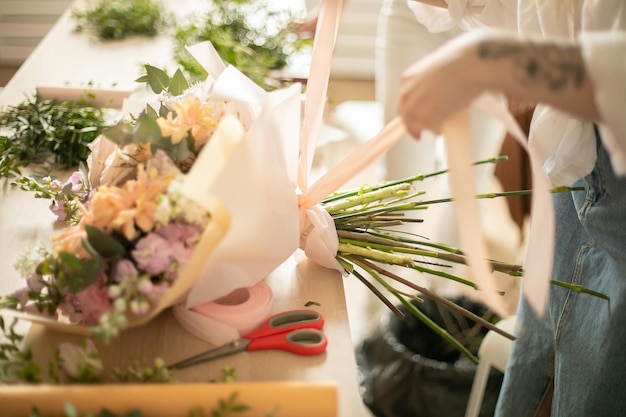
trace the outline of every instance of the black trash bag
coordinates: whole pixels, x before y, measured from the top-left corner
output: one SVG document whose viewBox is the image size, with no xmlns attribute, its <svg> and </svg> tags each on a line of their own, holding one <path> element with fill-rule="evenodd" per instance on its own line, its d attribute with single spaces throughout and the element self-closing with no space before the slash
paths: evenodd
<svg viewBox="0 0 626 417">
<path fill-rule="evenodd" d="M 382 317 L 379 327 L 357 347 L 356 354 L 362 396 L 365 403 L 376 417 L 464 417 L 474 377 L 476 366 L 447 342 L 401 306 L 400 310 L 407 315 L 402 320 L 390 312 Z M 492 417 L 503 377 L 502 372 L 492 368 L 485 391 L 479 417 Z M 429 298 L 422 303 L 413 302 L 415 306 L 444 328 L 442 315 L 439 307 Z M 467 298 L 461 298 L 453 301 L 480 316 L 487 310 L 483 304 L 474 302 Z M 481 335 L 474 338 L 474 346 L 467 346 L 475 354 L 487 329 L 480 329 Z"/>
</svg>

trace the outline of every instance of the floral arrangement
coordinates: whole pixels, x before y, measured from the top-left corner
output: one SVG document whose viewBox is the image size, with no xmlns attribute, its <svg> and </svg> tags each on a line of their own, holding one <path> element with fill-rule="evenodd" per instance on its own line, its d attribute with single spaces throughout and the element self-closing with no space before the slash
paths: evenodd
<svg viewBox="0 0 626 417">
<path fill-rule="evenodd" d="M 119 185 L 103 185 L 86 195 L 83 202 L 75 201 L 78 208 L 65 220 L 76 223 L 63 229 L 53 240 L 52 251 L 42 249 L 19 260 L 17 266 L 29 285 L 6 299 L 4 303 L 29 313 L 44 314 L 56 319 L 87 326 L 94 326 L 94 333 L 107 341 L 127 325 L 127 313 L 137 316 L 146 315 L 159 301 L 177 279 L 193 254 L 202 234 L 211 220 L 211 214 L 206 209 L 184 196 L 180 190 L 180 172 L 163 153 L 157 153 L 144 165 L 138 164 L 136 177 Z M 69 179 L 78 185 L 80 194 L 87 181 L 75 174 Z"/>
</svg>

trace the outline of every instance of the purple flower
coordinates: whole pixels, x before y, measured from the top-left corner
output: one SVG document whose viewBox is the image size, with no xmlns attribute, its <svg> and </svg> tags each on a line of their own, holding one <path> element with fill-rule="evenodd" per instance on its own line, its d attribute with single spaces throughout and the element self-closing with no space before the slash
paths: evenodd
<svg viewBox="0 0 626 417">
<path fill-rule="evenodd" d="M 75 171 L 69 178 L 66 182 L 65 186 L 71 185 L 71 191 L 75 193 L 84 192 L 86 187 L 85 186 L 85 179 L 83 175 L 80 171 Z"/>
<path fill-rule="evenodd" d="M 139 269 L 143 270 L 153 275 L 157 275 L 166 271 L 170 265 L 172 255 L 171 244 L 164 238 L 155 233 L 151 233 L 139 240 L 135 248 L 131 253 L 136 262 Z"/>
<path fill-rule="evenodd" d="M 65 201 L 62 197 L 60 199 L 58 195 L 52 202 L 50 206 L 50 209 L 55 216 L 56 216 L 58 221 L 62 222 L 66 222 L 67 216 L 65 210 Z"/>
</svg>

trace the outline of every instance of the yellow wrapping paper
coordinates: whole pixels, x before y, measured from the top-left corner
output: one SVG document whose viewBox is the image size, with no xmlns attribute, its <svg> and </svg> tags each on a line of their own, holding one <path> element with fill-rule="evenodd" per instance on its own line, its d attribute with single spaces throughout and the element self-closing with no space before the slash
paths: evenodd
<svg viewBox="0 0 626 417">
<path fill-rule="evenodd" d="M 104 407 L 117 414 L 125 413 L 134 409 L 140 410 L 144 417 L 186 417 L 192 409 L 203 408 L 208 416 L 210 411 L 218 408 L 219 400 L 226 400 L 236 392 L 236 403 L 248 406 L 249 410 L 236 415 L 242 417 L 262 417 L 277 409 L 278 417 L 336 417 L 338 412 L 337 387 L 332 383 L 321 382 L 311 383 L 258 382 L 254 383 L 141 384 L 79 385 L 62 386 L 56 385 L 31 386 L 25 385 L 4 386 L 0 390 L 0 412 L 3 417 L 25 417 L 29 415 L 32 407 L 36 406 L 41 416 L 64 415 L 64 404 L 69 401 L 76 409 L 81 416 L 88 412 L 96 414 Z"/>
</svg>

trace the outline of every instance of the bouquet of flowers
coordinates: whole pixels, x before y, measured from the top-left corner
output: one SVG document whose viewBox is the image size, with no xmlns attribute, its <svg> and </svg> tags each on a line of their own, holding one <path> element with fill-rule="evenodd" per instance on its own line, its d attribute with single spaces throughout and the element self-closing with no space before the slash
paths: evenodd
<svg viewBox="0 0 626 417">
<path fill-rule="evenodd" d="M 120 329 L 146 321 L 164 308 L 177 301 L 193 283 L 198 262 L 207 256 L 229 227 L 227 214 L 216 203 L 211 206 L 204 206 L 186 197 L 182 191 L 183 176 L 176 166 L 164 153 L 159 151 L 144 164 L 138 164 L 135 177 L 119 185 L 102 185 L 87 195 L 83 202 L 77 201 L 78 210 L 70 217 L 75 224 L 67 226 L 57 235 L 53 237 L 51 250 L 45 249 L 24 256 L 16 265 L 25 278 L 28 286 L 3 300 L 4 306 L 55 320 L 61 327 L 63 322 L 75 324 L 71 331 L 84 332 L 89 328 L 104 341 L 116 336 Z M 86 184 L 86 178 L 82 178 L 79 184 Z M 71 180 L 76 181 L 76 173 Z"/>
<path fill-rule="evenodd" d="M 232 67 L 228 68 L 215 56 L 209 66 L 214 74 L 223 74 L 222 81 L 211 77 L 202 82 L 190 86 L 179 70 L 170 78 L 164 71 L 146 65 L 147 75 L 139 80 L 145 81 L 156 95 L 151 103 L 139 102 L 140 110 L 132 101 L 127 107 L 128 114 L 120 123 L 106 130 L 92 143 L 87 165 L 72 174 L 65 183 L 48 177 L 41 181 L 24 176 L 17 181 L 23 188 L 36 191 L 38 196 L 52 199 L 51 210 L 68 226 L 53 238 L 52 250 L 46 248 L 24 255 L 16 267 L 27 280 L 28 287 L 2 300 L 0 305 L 31 314 L 25 318 L 73 332 L 87 333 L 89 329 L 106 340 L 116 335 L 119 329 L 148 321 L 164 308 L 184 300 L 184 296 L 203 274 L 205 264 L 230 227 L 230 210 L 207 188 L 217 177 L 236 143 L 228 143 L 233 125 L 243 133 L 248 125 L 267 133 L 267 125 L 256 123 L 265 106 L 244 97 L 251 93 L 265 98 L 263 90 Z M 195 165 L 196 159 L 206 147 L 205 160 Z"/>
</svg>

